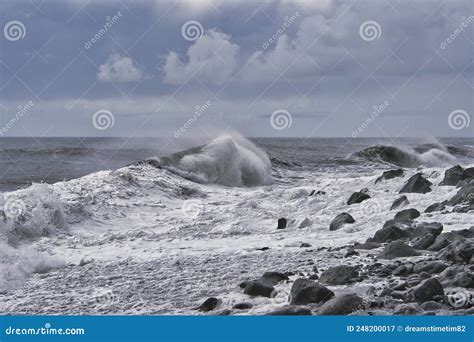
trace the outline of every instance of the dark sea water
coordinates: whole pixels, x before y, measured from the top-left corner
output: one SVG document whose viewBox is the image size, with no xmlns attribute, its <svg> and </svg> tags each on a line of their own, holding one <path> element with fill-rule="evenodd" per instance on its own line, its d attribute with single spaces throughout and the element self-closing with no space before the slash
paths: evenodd
<svg viewBox="0 0 474 342">
<path fill-rule="evenodd" d="M 35 182 L 51 183 L 80 177 L 100 170 L 115 169 L 149 157 L 166 155 L 187 148 L 195 146 L 196 142 L 158 138 L 135 138 L 131 139 L 119 138 L 0 138 L 0 191 L 10 191 L 26 187 Z M 392 162 L 393 151 L 387 151 L 378 149 L 372 150 L 361 156 L 354 155 L 370 147 L 381 145 L 396 146 L 401 153 L 424 153 L 435 148 L 451 155 L 456 162 L 467 164 L 474 162 L 474 138 L 453 138 L 428 141 L 415 139 L 400 139 L 395 141 L 381 138 L 359 139 L 344 138 L 310 139 L 288 138 L 253 138 L 252 140 L 266 151 L 275 165 L 303 167 L 322 169 L 329 168 L 333 171 L 342 168 L 357 166 L 374 167 Z M 428 160 L 434 159 L 434 164 L 439 156 L 427 156 Z M 398 166 L 417 166 L 403 164 Z"/>
</svg>

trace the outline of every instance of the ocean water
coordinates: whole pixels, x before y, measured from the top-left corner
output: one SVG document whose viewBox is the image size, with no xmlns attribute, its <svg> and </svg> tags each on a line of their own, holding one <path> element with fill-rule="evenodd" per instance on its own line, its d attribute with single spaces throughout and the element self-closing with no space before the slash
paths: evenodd
<svg viewBox="0 0 474 342">
<path fill-rule="evenodd" d="M 261 314 L 287 304 L 291 283 L 279 284 L 276 298 L 250 298 L 237 286 L 241 281 L 258 278 L 264 271 L 279 271 L 310 276 L 315 263 L 322 270 L 342 262 L 369 268 L 374 259 L 368 254 L 380 251 L 363 251 L 352 259 L 344 259 L 345 247 L 370 237 L 395 215 L 390 208 L 404 183 L 415 173 L 422 173 L 432 184 L 432 191 L 427 194 L 407 194 L 411 207 L 422 213 L 417 222 L 440 222 L 446 231 L 471 228 L 473 211 L 459 212 L 450 207 L 446 212 L 424 213 L 429 205 L 452 198 L 460 190 L 453 186 L 440 186 L 445 170 L 453 165 L 474 166 L 474 139 L 402 140 L 373 139 L 280 139 L 221 136 L 209 142 L 159 139 L 48 138 L 38 139 L 1 139 L 0 254 L 0 314 L 199 314 L 194 308 L 210 296 L 216 296 L 222 301 L 221 308 L 231 308 L 236 302 L 251 301 L 255 307 L 243 314 Z M 330 288 L 337 294 L 356 292 L 369 301 L 375 298 L 368 288 L 385 288 L 387 279 L 370 277 L 354 285 Z M 329 231 L 329 224 L 341 211 L 351 214 L 356 222 L 335 231 Z M 353 192 L 367 189 L 371 199 L 348 207 L 347 200 Z M 375 183 L 383 171 L 402 167 L 405 171 L 402 177 Z M 284 216 L 289 224 L 286 229 L 276 230 L 276 222 Z M 426 253 L 412 260 L 416 262 L 431 257 Z M 302 243 L 310 243 L 311 249 L 299 248 Z"/>
<path fill-rule="evenodd" d="M 156 138 L 7 138 L 1 137 L 0 142 L 0 191 L 11 191 L 27 187 L 34 183 L 52 183 L 76 178 L 102 170 L 116 169 L 150 157 L 163 156 L 195 146 L 196 141 Z M 429 141 L 418 139 L 399 139 L 395 140 L 382 138 L 355 139 L 349 138 L 304 139 L 296 138 L 255 138 L 250 139 L 262 148 L 274 162 L 293 163 L 295 167 L 299 165 L 315 170 L 346 171 L 351 168 L 383 168 L 383 151 L 375 151 L 371 158 L 357 158 L 353 154 L 374 145 L 397 146 L 402 152 L 422 154 L 435 148 L 452 155 L 461 165 L 474 159 L 474 138 L 448 138 Z M 441 163 L 444 156 L 450 163 L 449 156 L 437 155 L 425 155 L 427 165 Z"/>
</svg>

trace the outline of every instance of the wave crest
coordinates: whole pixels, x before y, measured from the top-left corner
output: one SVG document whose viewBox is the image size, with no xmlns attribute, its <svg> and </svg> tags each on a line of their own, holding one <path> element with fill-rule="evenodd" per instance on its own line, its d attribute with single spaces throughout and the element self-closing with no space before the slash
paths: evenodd
<svg viewBox="0 0 474 342">
<path fill-rule="evenodd" d="M 377 145 L 375 146 L 371 146 L 353 154 L 353 156 L 374 162 L 390 163 L 402 167 L 407 167 L 411 168 L 421 166 L 431 167 L 449 165 L 456 163 L 456 158 L 447 151 L 437 147 L 433 147 L 428 149 L 424 149 L 422 153 L 408 147 L 400 147 L 384 145 Z"/>
<path fill-rule="evenodd" d="M 166 157 L 156 158 L 148 160 L 149 163 L 155 166 L 164 168 L 183 177 L 199 183 L 214 183 L 229 186 L 233 186 L 237 187 L 267 185 L 273 183 L 273 179 L 271 175 L 271 163 L 266 153 L 257 147 L 247 139 L 228 136 L 222 136 L 204 145 L 170 155 Z"/>
</svg>

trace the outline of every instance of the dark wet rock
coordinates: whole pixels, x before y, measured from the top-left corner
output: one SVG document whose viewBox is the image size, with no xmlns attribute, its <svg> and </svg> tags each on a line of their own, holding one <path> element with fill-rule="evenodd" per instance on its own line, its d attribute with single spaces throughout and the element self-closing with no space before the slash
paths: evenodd
<svg viewBox="0 0 474 342">
<path fill-rule="evenodd" d="M 307 248 L 312 247 L 312 245 L 308 243 L 302 243 L 300 246 L 300 248 Z"/>
<path fill-rule="evenodd" d="M 313 280 L 318 280 L 319 278 L 320 277 L 316 274 L 313 274 L 309 276 L 308 279 Z"/>
<path fill-rule="evenodd" d="M 353 247 L 349 247 L 345 255 L 344 254 L 344 258 L 347 258 L 353 256 L 358 256 L 359 254 Z"/>
<path fill-rule="evenodd" d="M 346 265 L 341 265 L 333 267 L 326 270 L 321 274 L 320 278 L 320 282 L 325 284 L 332 285 L 342 285 L 351 283 L 359 279 L 359 273 L 355 267 Z"/>
<path fill-rule="evenodd" d="M 406 300 L 407 294 L 407 292 L 405 291 L 395 291 L 395 290 L 391 292 L 391 296 L 395 299 Z"/>
<path fill-rule="evenodd" d="M 311 310 L 307 308 L 304 308 L 296 306 L 291 306 L 291 305 L 276 310 L 271 312 L 267 313 L 267 315 L 278 316 L 308 316 L 312 315 Z"/>
<path fill-rule="evenodd" d="M 268 286 L 270 285 L 263 284 L 257 281 L 249 281 L 251 282 L 246 282 L 245 285 L 244 294 L 246 294 L 252 296 L 260 296 L 265 297 L 272 298 L 276 296 L 277 292 L 273 286 Z"/>
<path fill-rule="evenodd" d="M 350 197 L 347 202 L 348 205 L 357 204 L 355 203 L 360 203 L 370 198 L 370 196 L 365 192 L 359 191 L 361 192 L 354 192 Z"/>
<path fill-rule="evenodd" d="M 410 203 L 406 195 L 402 195 L 402 196 L 396 199 L 392 204 L 390 210 L 394 210 L 407 205 Z"/>
<path fill-rule="evenodd" d="M 309 196 L 315 196 L 313 195 L 319 196 L 326 195 L 326 192 L 325 191 L 317 190 L 319 191 L 313 190 L 312 190 Z"/>
<path fill-rule="evenodd" d="M 324 303 L 318 310 L 318 314 L 323 315 L 347 315 L 362 308 L 363 302 L 362 298 L 355 294 L 345 294 L 340 296 L 335 297 Z"/>
<path fill-rule="evenodd" d="M 392 274 L 395 276 L 406 276 L 412 273 L 413 273 L 414 265 L 413 263 L 407 263 L 399 266 L 394 270 L 393 270 Z"/>
<path fill-rule="evenodd" d="M 474 184 L 468 184 L 464 186 L 448 201 L 448 205 L 453 206 L 465 203 L 466 204 L 474 204 Z"/>
<path fill-rule="evenodd" d="M 217 298 L 211 297 L 207 299 L 196 309 L 199 311 L 204 312 L 208 312 L 213 310 L 218 306 L 219 302 L 219 301 Z"/>
<path fill-rule="evenodd" d="M 445 209 L 446 209 L 446 205 L 443 203 L 433 203 L 425 209 L 425 213 L 429 213 L 434 212 L 441 211 Z"/>
<path fill-rule="evenodd" d="M 383 242 L 393 241 L 409 237 L 410 235 L 406 230 L 401 228 L 403 225 L 394 221 L 388 221 L 383 228 L 379 230 L 375 233 L 373 238 L 371 238 L 366 242 L 378 242 L 382 243 Z"/>
<path fill-rule="evenodd" d="M 411 247 L 405 244 L 404 242 L 400 241 L 396 241 L 389 243 L 379 255 L 378 257 L 382 259 L 392 259 L 402 257 L 417 256 L 421 255 L 420 253 Z"/>
<path fill-rule="evenodd" d="M 305 305 L 311 303 L 322 303 L 328 300 L 334 296 L 333 292 L 324 286 L 318 283 L 308 279 L 298 278 L 294 283 L 291 289 L 290 294 L 290 304 L 295 305 Z"/>
<path fill-rule="evenodd" d="M 445 171 L 445 175 L 443 181 L 439 184 L 441 185 L 450 186 L 454 186 L 458 184 L 458 182 L 462 180 L 463 178 L 464 169 L 459 165 L 457 165 Z"/>
<path fill-rule="evenodd" d="M 330 231 L 332 231 L 336 230 L 340 228 L 345 224 L 351 224 L 355 222 L 354 218 L 349 214 L 344 212 L 338 215 L 334 218 L 330 224 Z"/>
<path fill-rule="evenodd" d="M 436 238 L 441 233 L 443 229 L 443 224 L 436 222 L 421 222 L 414 227 L 408 229 L 409 233 L 414 237 L 411 239 L 412 247 L 420 250 L 428 249 L 427 248 L 432 245 Z"/>
<path fill-rule="evenodd" d="M 428 248 L 434 241 L 435 240 L 435 236 L 431 234 L 425 234 L 427 235 L 420 236 L 415 238 L 411 240 L 412 246 L 415 249 L 420 250 L 424 250 Z"/>
<path fill-rule="evenodd" d="M 394 220 L 400 221 L 401 220 L 412 220 L 419 217 L 421 215 L 419 211 L 418 210 L 411 208 L 413 209 L 409 209 L 403 210 L 399 212 L 395 215 Z"/>
<path fill-rule="evenodd" d="M 448 267 L 448 264 L 445 263 L 440 261 L 434 260 L 432 261 L 422 261 L 415 264 L 414 267 L 413 271 L 416 273 L 426 272 L 430 274 L 435 274 L 440 273 Z"/>
<path fill-rule="evenodd" d="M 421 308 L 426 311 L 434 310 L 435 311 L 445 309 L 447 308 L 447 306 L 441 303 L 440 303 L 433 301 L 428 301 L 421 304 L 420 303 L 420 308 Z"/>
<path fill-rule="evenodd" d="M 456 275 L 453 281 L 453 285 L 465 288 L 470 288 L 474 287 L 474 273 L 465 271 L 460 273 Z"/>
<path fill-rule="evenodd" d="M 413 236 L 423 236 L 427 234 L 431 234 L 432 235 L 437 236 L 441 233 L 443 229 L 443 225 L 441 223 L 437 222 L 421 222 L 417 224 L 413 227 L 407 229 Z"/>
<path fill-rule="evenodd" d="M 238 303 L 233 306 L 233 309 L 240 310 L 247 310 L 252 308 L 254 306 L 250 303 L 246 302 L 241 302 L 243 303 Z"/>
<path fill-rule="evenodd" d="M 367 242 L 360 244 L 356 244 L 352 247 L 356 250 L 358 249 L 363 250 L 370 250 L 378 248 L 382 246 L 382 244 L 378 242 Z"/>
<path fill-rule="evenodd" d="M 454 262 L 469 263 L 474 252 L 474 243 L 472 240 L 464 239 L 462 240 L 458 240 L 453 242 L 441 250 L 438 254 L 439 258 Z"/>
<path fill-rule="evenodd" d="M 278 272 L 271 271 L 269 272 L 265 272 L 257 281 L 261 283 L 269 286 L 273 286 L 277 284 L 282 281 L 286 281 L 290 279 L 289 278 L 286 274 Z"/>
<path fill-rule="evenodd" d="M 376 179 L 375 184 L 376 184 L 380 181 L 385 180 L 389 180 L 398 177 L 402 177 L 404 174 L 404 170 L 402 169 L 398 169 L 394 170 L 391 170 L 383 172 L 383 173 L 380 177 Z"/>
<path fill-rule="evenodd" d="M 430 181 L 423 177 L 422 173 L 418 173 L 411 177 L 405 184 L 399 192 L 400 193 L 420 193 L 424 194 L 431 191 L 431 187 L 432 183 Z"/>
<path fill-rule="evenodd" d="M 411 290 L 410 293 L 415 301 L 421 303 L 434 300 L 437 296 L 444 296 L 444 292 L 443 287 L 439 281 L 435 278 L 430 278 L 425 280 Z"/>
<path fill-rule="evenodd" d="M 232 314 L 232 310 L 228 309 L 225 309 L 215 312 L 215 315 L 218 316 L 228 316 Z"/>
<path fill-rule="evenodd" d="M 278 219 L 278 222 L 277 229 L 285 229 L 287 226 L 287 219 L 285 218 L 282 218 Z"/>
<path fill-rule="evenodd" d="M 406 281 L 403 281 L 398 279 L 394 279 L 389 282 L 389 286 L 392 290 L 397 291 L 405 291 L 408 285 Z"/>
<path fill-rule="evenodd" d="M 380 297 L 384 297 L 391 296 L 391 295 L 394 291 L 393 289 L 389 288 L 384 288 L 379 295 Z"/>
<path fill-rule="evenodd" d="M 398 304 L 394 309 L 394 314 L 397 315 L 415 315 L 419 314 L 422 310 L 421 309 L 418 305 L 412 304 Z"/>
<path fill-rule="evenodd" d="M 467 229 L 457 230 L 443 233 L 436 237 L 436 238 L 432 245 L 427 250 L 434 251 L 439 251 L 447 246 L 451 243 L 455 241 L 467 238 L 474 238 L 474 227 Z"/>
</svg>

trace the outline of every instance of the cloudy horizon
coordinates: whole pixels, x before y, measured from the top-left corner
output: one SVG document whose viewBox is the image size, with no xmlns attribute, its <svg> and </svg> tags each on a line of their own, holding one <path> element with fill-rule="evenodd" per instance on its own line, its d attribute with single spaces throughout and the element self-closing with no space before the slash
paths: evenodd
<svg viewBox="0 0 474 342">
<path fill-rule="evenodd" d="M 357 1 L 326 0 L 314 1 L 282 0 L 267 1 L 211 0 L 198 1 L 132 0 L 91 2 L 82 0 L 56 1 L 2 1 L 0 52 L 0 136 L 43 136 L 186 137 L 211 135 L 221 131 L 234 131 L 246 136 L 291 137 L 473 137 L 474 125 L 470 121 L 474 113 L 473 86 L 474 8 L 470 0 L 440 1 L 417 0 L 410 2 L 361 0 Z"/>
</svg>

